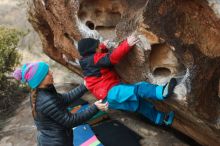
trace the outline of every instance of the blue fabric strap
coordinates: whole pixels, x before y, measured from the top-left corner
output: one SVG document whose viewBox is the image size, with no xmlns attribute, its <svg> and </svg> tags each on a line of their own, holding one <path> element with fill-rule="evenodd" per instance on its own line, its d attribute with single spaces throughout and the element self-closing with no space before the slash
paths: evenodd
<svg viewBox="0 0 220 146">
<path fill-rule="evenodd" d="M 163 96 L 163 86 L 157 86 L 156 89 L 156 96 L 158 100 L 163 100 L 164 99 Z"/>
</svg>

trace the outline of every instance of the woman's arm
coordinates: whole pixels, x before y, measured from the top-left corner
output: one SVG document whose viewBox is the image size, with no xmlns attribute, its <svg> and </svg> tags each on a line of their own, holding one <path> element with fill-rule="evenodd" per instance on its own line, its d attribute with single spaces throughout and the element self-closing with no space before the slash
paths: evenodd
<svg viewBox="0 0 220 146">
<path fill-rule="evenodd" d="M 55 98 L 57 97 L 47 96 L 45 97 L 44 97 L 43 101 L 39 102 L 36 103 L 36 108 L 38 112 L 40 112 L 49 117 L 61 125 L 67 128 L 71 128 L 81 124 L 85 122 L 94 116 L 98 111 L 98 109 L 96 105 L 93 105 L 81 112 L 72 114 L 66 110 L 63 110 L 63 105 Z"/>
<path fill-rule="evenodd" d="M 60 94 L 62 96 L 59 96 L 63 103 L 65 104 L 69 104 L 73 102 L 75 100 L 83 96 L 85 92 L 86 93 L 88 91 L 86 87 L 84 87 L 86 86 L 82 84 L 76 87 L 70 91 L 69 92 Z"/>
</svg>

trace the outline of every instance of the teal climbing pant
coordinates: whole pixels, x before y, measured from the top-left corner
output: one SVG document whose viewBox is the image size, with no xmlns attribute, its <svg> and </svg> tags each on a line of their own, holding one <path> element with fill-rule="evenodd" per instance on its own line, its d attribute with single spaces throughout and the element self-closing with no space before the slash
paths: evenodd
<svg viewBox="0 0 220 146">
<path fill-rule="evenodd" d="M 156 110 L 153 104 L 145 100 L 150 98 L 152 99 L 159 100 L 163 100 L 162 92 L 163 86 L 154 85 L 147 82 L 138 82 L 140 83 L 132 84 L 126 84 L 122 83 L 115 86 L 110 89 L 107 96 L 107 100 L 109 103 L 109 108 L 112 109 L 116 109 L 134 112 L 138 112 L 139 113 L 146 117 L 154 123 L 157 124 L 161 124 L 162 121 L 164 117 L 164 113 L 161 112 Z"/>
</svg>

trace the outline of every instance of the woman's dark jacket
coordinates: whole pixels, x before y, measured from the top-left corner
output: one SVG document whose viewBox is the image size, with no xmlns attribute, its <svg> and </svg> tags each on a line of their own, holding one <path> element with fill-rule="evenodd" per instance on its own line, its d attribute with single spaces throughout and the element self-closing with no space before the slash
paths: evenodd
<svg viewBox="0 0 220 146">
<path fill-rule="evenodd" d="M 72 146 L 73 144 L 73 137 L 72 128 L 83 123 L 90 119 L 93 115 L 97 113 L 98 111 L 97 107 L 94 105 L 91 106 L 86 110 L 82 112 L 73 114 L 72 114 L 66 110 L 68 104 L 75 102 L 73 101 L 81 97 L 87 90 L 85 86 L 81 85 L 68 92 L 69 93 L 61 94 L 57 93 L 56 90 L 53 85 L 52 85 L 47 88 L 41 89 L 37 89 L 37 94 L 36 103 L 35 105 L 37 114 L 34 120 L 38 131 L 37 142 L 38 140 L 38 146 Z"/>
</svg>

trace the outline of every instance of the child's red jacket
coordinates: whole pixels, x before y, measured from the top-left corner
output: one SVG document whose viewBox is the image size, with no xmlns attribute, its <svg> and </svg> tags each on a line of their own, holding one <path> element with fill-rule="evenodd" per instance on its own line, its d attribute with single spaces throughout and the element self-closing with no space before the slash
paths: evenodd
<svg viewBox="0 0 220 146">
<path fill-rule="evenodd" d="M 109 90 L 115 85 L 119 84 L 120 82 L 119 78 L 117 74 L 114 70 L 113 65 L 118 63 L 129 51 L 131 47 L 128 44 L 126 40 L 125 40 L 116 48 L 111 52 L 103 53 L 97 53 L 84 57 L 80 60 L 80 64 L 83 71 L 84 77 L 85 82 L 86 80 L 86 85 L 89 91 L 98 99 L 104 99 L 107 95 Z M 103 45 L 105 44 L 100 44 L 101 49 L 105 49 L 107 48 Z"/>
</svg>

